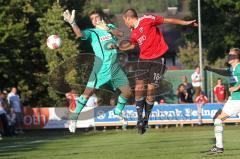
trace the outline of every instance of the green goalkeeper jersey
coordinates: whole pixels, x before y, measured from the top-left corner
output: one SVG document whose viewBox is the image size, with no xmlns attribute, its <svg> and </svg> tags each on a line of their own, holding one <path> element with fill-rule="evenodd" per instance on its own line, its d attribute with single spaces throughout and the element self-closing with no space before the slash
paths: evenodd
<svg viewBox="0 0 240 159">
<path fill-rule="evenodd" d="M 96 74 L 98 79 L 103 80 L 104 77 L 105 81 L 107 79 L 111 79 L 115 72 L 120 68 L 117 61 L 117 53 L 118 53 L 117 49 L 110 49 L 108 48 L 109 44 L 117 44 L 117 39 L 115 36 L 108 32 L 108 31 L 96 28 L 90 28 L 92 29 L 87 29 L 82 31 L 84 35 L 85 36 L 80 39 L 85 40 L 90 40 L 95 56 L 95 58 L 93 70 L 95 74 Z M 112 29 L 113 29 L 117 28 L 112 24 L 108 24 L 107 26 Z"/>
<path fill-rule="evenodd" d="M 234 68 L 232 68 L 232 76 L 230 78 L 230 87 L 235 87 L 240 85 L 240 64 L 236 64 L 238 65 Z M 231 100 L 240 100 L 240 90 L 239 90 L 232 92 L 231 96 Z"/>
</svg>

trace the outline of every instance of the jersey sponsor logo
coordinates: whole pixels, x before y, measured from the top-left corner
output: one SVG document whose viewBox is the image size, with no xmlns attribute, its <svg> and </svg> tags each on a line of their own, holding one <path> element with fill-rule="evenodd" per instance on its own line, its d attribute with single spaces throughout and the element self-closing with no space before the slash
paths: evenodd
<svg viewBox="0 0 240 159">
<path fill-rule="evenodd" d="M 142 35 L 139 39 L 138 37 L 138 41 L 137 39 L 139 45 L 142 45 L 145 40 L 146 40 L 146 36 L 144 35 Z"/>
<path fill-rule="evenodd" d="M 112 36 L 111 35 L 108 35 L 100 37 L 100 41 L 102 41 L 111 40 L 112 38 Z"/>
</svg>

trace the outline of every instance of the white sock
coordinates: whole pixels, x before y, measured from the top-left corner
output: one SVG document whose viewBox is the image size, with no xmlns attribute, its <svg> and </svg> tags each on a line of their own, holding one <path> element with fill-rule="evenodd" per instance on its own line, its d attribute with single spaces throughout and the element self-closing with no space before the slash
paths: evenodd
<svg viewBox="0 0 240 159">
<path fill-rule="evenodd" d="M 223 148 L 223 127 L 222 120 L 220 119 L 215 119 L 214 124 L 215 127 L 214 132 L 215 130 L 216 145 L 218 148 Z"/>
</svg>

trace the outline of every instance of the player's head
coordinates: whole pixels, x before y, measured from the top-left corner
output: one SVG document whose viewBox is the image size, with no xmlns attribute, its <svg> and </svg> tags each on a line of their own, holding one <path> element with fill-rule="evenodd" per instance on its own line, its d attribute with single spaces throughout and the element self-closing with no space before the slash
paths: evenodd
<svg viewBox="0 0 240 159">
<path fill-rule="evenodd" d="M 236 63 L 234 62 L 239 62 L 240 56 L 240 49 L 238 48 L 233 48 L 231 49 L 230 49 L 228 57 L 228 63 L 231 64 Z"/>
<path fill-rule="evenodd" d="M 217 83 L 219 85 L 223 84 L 222 83 L 222 79 L 220 78 L 218 78 Z"/>
<path fill-rule="evenodd" d="M 198 66 L 196 67 L 195 68 L 195 73 L 196 71 L 199 75 L 200 71 L 200 67 Z"/>
<path fill-rule="evenodd" d="M 90 12 L 89 16 L 90 20 L 95 28 L 95 25 L 96 27 L 97 22 L 101 21 L 103 19 L 104 15 L 103 11 L 100 9 L 94 9 L 94 10 Z"/>
<path fill-rule="evenodd" d="M 123 19 L 125 24 L 128 28 L 132 28 L 134 27 L 136 22 L 137 22 L 138 18 L 138 16 L 136 10 L 135 10 L 131 8 L 126 10 L 123 12 Z"/>
</svg>

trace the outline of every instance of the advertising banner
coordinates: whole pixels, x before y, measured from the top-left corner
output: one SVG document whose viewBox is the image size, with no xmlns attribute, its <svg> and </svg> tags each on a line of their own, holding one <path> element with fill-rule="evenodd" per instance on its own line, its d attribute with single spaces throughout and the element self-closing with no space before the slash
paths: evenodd
<svg viewBox="0 0 240 159">
<path fill-rule="evenodd" d="M 173 124 L 193 124 L 198 122 L 198 117 L 197 106 L 194 104 L 165 104 L 163 105 L 155 105 L 153 108 L 149 123 L 150 125 Z M 24 108 L 24 128 L 29 129 L 36 128 L 34 129 L 49 128 L 68 128 L 69 118 L 69 113 L 67 108 L 56 108 L 53 107 L 49 108 Z M 122 125 L 122 122 L 114 114 L 114 107 L 108 106 L 101 106 L 99 107 L 85 107 L 81 113 L 78 118 L 77 127 L 82 128 L 98 126 L 113 126 Z M 223 104 L 213 104 L 209 103 L 204 105 L 201 112 L 202 118 L 203 123 L 213 123 L 213 119 L 217 111 L 222 109 Z M 137 118 L 137 114 L 135 106 L 126 106 L 123 111 L 123 115 L 127 120 L 129 125 L 136 125 Z M 224 122 L 230 122 L 235 123 L 240 121 L 239 115 L 235 116 L 232 116 Z"/>
<path fill-rule="evenodd" d="M 68 128 L 69 118 L 69 112 L 67 108 L 56 108 L 53 107 L 49 108 L 24 108 L 24 128 Z M 94 117 L 93 119 L 94 111 L 94 107 L 85 107 L 82 112 L 80 116 L 78 118 L 77 127 L 80 128 L 89 127 L 93 127 L 94 125 Z"/>
</svg>

